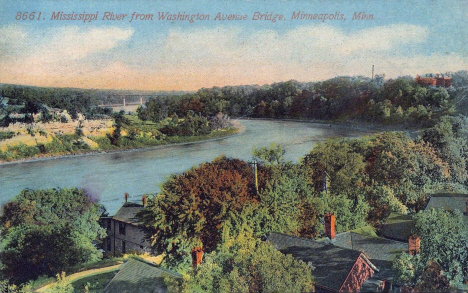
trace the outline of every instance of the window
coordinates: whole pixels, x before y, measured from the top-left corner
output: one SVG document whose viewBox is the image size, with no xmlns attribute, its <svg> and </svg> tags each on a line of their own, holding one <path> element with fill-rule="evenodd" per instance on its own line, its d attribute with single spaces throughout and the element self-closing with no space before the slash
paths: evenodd
<svg viewBox="0 0 468 293">
<path fill-rule="evenodd" d="M 122 241 L 122 253 L 126 253 L 126 242 L 124 241 Z"/>
<path fill-rule="evenodd" d="M 125 223 L 121 222 L 119 222 L 119 232 L 121 235 L 125 235 L 126 234 L 125 227 Z"/>
<path fill-rule="evenodd" d="M 112 249 L 111 243 L 111 239 L 109 237 L 107 240 L 107 251 L 111 251 Z"/>
<path fill-rule="evenodd" d="M 111 219 L 109 219 L 111 218 L 107 219 L 107 229 L 110 230 L 111 230 Z"/>
</svg>

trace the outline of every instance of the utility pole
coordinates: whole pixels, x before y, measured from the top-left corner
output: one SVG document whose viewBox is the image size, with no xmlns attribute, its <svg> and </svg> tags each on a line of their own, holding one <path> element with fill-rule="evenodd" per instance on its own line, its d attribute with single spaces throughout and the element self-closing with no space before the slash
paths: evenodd
<svg viewBox="0 0 468 293">
<path fill-rule="evenodd" d="M 254 174 L 255 189 L 257 195 L 258 193 L 258 174 L 257 165 L 258 165 L 257 161 L 252 161 L 254 162 L 248 163 L 253 165 L 254 172 L 253 176 Z"/>
</svg>

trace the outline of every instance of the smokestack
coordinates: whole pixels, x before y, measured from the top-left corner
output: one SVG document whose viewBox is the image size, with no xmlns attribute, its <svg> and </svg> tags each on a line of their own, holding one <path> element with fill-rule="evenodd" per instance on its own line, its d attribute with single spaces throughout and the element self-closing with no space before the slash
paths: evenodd
<svg viewBox="0 0 468 293">
<path fill-rule="evenodd" d="M 408 251 L 410 255 L 416 255 L 420 253 L 420 238 L 416 235 L 411 235 L 408 240 Z"/>
<path fill-rule="evenodd" d="M 326 236 L 330 239 L 334 239 L 336 234 L 335 229 L 335 215 L 331 213 L 328 213 L 324 215 L 325 228 L 325 232 Z"/>
<path fill-rule="evenodd" d="M 202 261 L 203 252 L 202 247 L 196 247 L 191 250 L 192 262 L 192 266 L 195 267 L 199 265 Z"/>
<path fill-rule="evenodd" d="M 126 193 L 124 195 L 125 199 L 125 203 L 127 203 L 129 195 L 130 194 Z"/>
<path fill-rule="evenodd" d="M 147 202 L 147 197 L 148 196 L 144 195 L 142 197 L 142 203 L 144 207 L 146 206 Z"/>
</svg>

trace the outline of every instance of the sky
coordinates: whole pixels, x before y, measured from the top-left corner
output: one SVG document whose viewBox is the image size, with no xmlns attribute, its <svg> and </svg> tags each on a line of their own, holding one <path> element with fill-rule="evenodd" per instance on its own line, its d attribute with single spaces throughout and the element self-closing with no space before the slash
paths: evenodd
<svg viewBox="0 0 468 293">
<path fill-rule="evenodd" d="M 293 79 L 299 81 L 318 81 L 345 75 L 371 76 L 373 64 L 376 74 L 385 74 L 386 78 L 427 73 L 441 73 L 468 69 L 468 0 L 384 0 L 346 1 L 342 0 L 300 1 L 273 0 L 267 1 L 156 1 L 152 0 L 138 1 L 109 0 L 93 1 L 45 1 L 41 0 L 21 1 L 0 0 L 0 83 L 6 83 L 43 86 L 111 89 L 160 90 L 194 90 L 216 86 L 274 83 Z M 193 21 L 160 19 L 160 14 L 198 15 Z M 69 14 L 95 15 L 95 20 L 67 20 Z M 236 20 L 224 20 L 214 19 L 219 15 L 241 15 L 246 19 Z M 316 15 L 316 19 L 292 19 L 301 14 Z M 352 17 L 360 12 L 373 17 L 359 20 Z M 106 17 L 111 14 L 127 14 L 120 20 Z M 271 20 L 275 14 L 282 15 L 282 20 Z"/>
</svg>

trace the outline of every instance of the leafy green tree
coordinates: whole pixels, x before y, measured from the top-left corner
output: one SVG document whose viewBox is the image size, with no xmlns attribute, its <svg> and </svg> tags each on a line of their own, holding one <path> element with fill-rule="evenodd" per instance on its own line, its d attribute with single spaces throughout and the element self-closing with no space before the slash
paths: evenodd
<svg viewBox="0 0 468 293">
<path fill-rule="evenodd" d="M 440 209 L 431 209 L 419 213 L 415 216 L 416 222 L 416 233 L 420 238 L 421 243 L 420 254 L 416 256 L 411 256 L 403 254 L 396 258 L 392 266 L 397 270 L 397 278 L 402 281 L 412 286 L 419 284 L 421 288 L 430 288 L 437 289 L 446 288 L 448 284 L 453 287 L 460 287 L 467 276 L 468 268 L 468 228 L 463 219 L 463 216 L 460 211 L 448 211 Z"/>
<path fill-rule="evenodd" d="M 82 263 L 100 260 L 101 254 L 92 242 L 105 237 L 105 230 L 97 223 L 104 210 L 102 206 L 90 199 L 88 195 L 79 189 L 59 189 L 33 190 L 25 189 L 3 207 L 3 211 L 0 221 L 2 232 L 2 273 L 15 283 L 19 283 L 35 278 L 41 274 L 52 275 L 66 270 L 72 266 Z"/>
<path fill-rule="evenodd" d="M 364 171 L 365 165 L 363 156 L 356 151 L 350 140 L 327 140 L 326 142 L 317 144 L 312 151 L 303 158 L 303 165 L 309 169 L 314 183 L 316 192 L 326 191 L 333 194 L 342 193 L 350 193 L 362 187 L 365 179 Z"/>
<path fill-rule="evenodd" d="M 269 243 L 256 240 L 243 236 L 241 236 L 230 242 L 232 245 L 212 253 L 205 255 L 203 263 L 190 271 L 189 276 L 178 289 L 182 292 L 311 292 L 313 289 L 313 280 L 311 267 L 305 263 L 297 261 L 290 255 L 284 255 L 278 251 Z"/>
<path fill-rule="evenodd" d="M 455 117 L 443 116 L 435 126 L 425 131 L 422 138 L 423 140 L 432 144 L 437 151 L 438 156 L 443 160 L 449 163 L 452 181 L 466 184 L 468 176 L 467 168 L 468 164 L 468 130 L 468 119 L 465 117 Z"/>
<path fill-rule="evenodd" d="M 366 219 L 369 211 L 369 206 L 363 195 L 357 196 L 355 200 L 348 199 L 348 196 L 340 194 L 336 195 L 332 195 L 323 193 L 319 196 L 320 204 L 323 210 L 320 214 L 323 215 L 327 213 L 333 213 L 336 217 L 336 228 L 337 232 L 343 232 L 362 227 L 367 225 Z"/>
<path fill-rule="evenodd" d="M 255 214 L 255 220 L 261 227 L 259 233 L 264 234 L 270 232 L 276 232 L 297 234 L 303 225 L 302 212 L 301 208 L 307 200 L 313 196 L 305 174 L 300 170 L 299 166 L 291 163 L 286 163 L 270 169 L 272 173 L 266 183 L 264 188 L 259 194 L 259 205 Z M 306 212 L 311 213 L 312 209 Z"/>
<path fill-rule="evenodd" d="M 418 274 L 421 274 L 420 261 L 420 255 L 413 256 L 405 252 L 403 252 L 394 259 L 392 263 L 392 267 L 395 272 L 396 277 L 396 281 L 400 284 L 409 285 L 413 285 L 416 283 Z"/>
<path fill-rule="evenodd" d="M 276 144 L 277 143 L 271 143 L 269 147 L 256 148 L 256 147 L 252 150 L 252 154 L 255 160 L 258 160 L 268 165 L 280 164 L 285 161 L 284 160 L 285 151 L 284 146 Z"/>
</svg>

